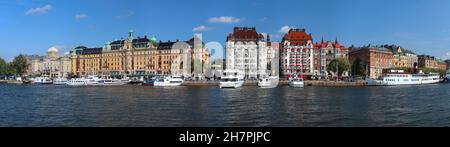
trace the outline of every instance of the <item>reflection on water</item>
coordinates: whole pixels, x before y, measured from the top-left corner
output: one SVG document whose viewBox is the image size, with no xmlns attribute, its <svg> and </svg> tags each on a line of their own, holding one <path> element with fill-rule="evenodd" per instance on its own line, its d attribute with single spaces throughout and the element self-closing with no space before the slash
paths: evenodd
<svg viewBox="0 0 450 147">
<path fill-rule="evenodd" d="M 97 87 L 75 87 L 44 85 L 8 85 L 2 84 L 0 88 L 0 126 L 157 126 L 167 127 L 178 126 L 204 127 L 211 126 L 316 126 L 322 127 L 333 126 L 450 126 L 450 84 L 423 85 L 418 86 L 380 87 L 341 88 L 308 87 L 297 89 L 286 87 L 279 87 L 275 89 L 260 89 L 256 87 L 245 87 L 237 89 L 220 89 L 216 87 L 184 87 L 162 88 L 135 86 Z"/>
</svg>

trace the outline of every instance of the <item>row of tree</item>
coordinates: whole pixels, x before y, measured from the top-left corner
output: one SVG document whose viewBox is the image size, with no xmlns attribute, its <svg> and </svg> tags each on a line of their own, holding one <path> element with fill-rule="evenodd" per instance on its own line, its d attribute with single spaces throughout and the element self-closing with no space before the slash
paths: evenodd
<svg viewBox="0 0 450 147">
<path fill-rule="evenodd" d="M 0 58 L 0 76 L 23 76 L 26 72 L 28 68 L 30 65 L 24 55 L 19 55 L 15 57 L 13 61 L 8 63 L 4 59 Z"/>
</svg>

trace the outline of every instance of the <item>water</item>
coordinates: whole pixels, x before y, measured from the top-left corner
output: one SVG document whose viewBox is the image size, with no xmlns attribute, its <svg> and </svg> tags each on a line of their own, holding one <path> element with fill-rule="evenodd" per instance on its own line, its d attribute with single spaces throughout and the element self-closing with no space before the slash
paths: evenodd
<svg viewBox="0 0 450 147">
<path fill-rule="evenodd" d="M 335 88 L 315 87 L 307 87 L 303 89 L 296 89 L 285 86 L 274 89 L 260 89 L 256 87 L 245 87 L 238 89 L 220 89 L 216 87 L 185 87 L 163 88 L 136 86 L 92 87 L 76 87 L 45 85 L 14 85 L 0 84 L 0 126 L 60 126 L 101 127 L 105 126 L 174 127 L 213 127 L 217 126 L 262 127 L 266 126 L 281 127 L 307 127 L 311 126 L 320 127 L 339 126 L 344 127 L 363 126 L 450 126 L 450 84 L 421 85 L 411 86 L 387 87 Z"/>
</svg>

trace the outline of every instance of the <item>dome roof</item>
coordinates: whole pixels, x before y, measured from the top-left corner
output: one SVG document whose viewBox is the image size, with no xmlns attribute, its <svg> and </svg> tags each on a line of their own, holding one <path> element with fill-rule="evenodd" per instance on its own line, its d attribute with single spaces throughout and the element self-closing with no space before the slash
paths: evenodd
<svg viewBox="0 0 450 147">
<path fill-rule="evenodd" d="M 54 47 L 52 47 L 48 49 L 48 52 L 58 52 L 58 49 Z"/>
<path fill-rule="evenodd" d="M 153 37 L 151 37 L 150 41 L 155 42 L 157 41 L 157 39 L 154 35 Z"/>
</svg>

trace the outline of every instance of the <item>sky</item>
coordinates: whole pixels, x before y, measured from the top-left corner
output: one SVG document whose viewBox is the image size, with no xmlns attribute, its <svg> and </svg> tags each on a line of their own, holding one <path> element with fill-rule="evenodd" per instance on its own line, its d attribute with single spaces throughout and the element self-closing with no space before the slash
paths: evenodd
<svg viewBox="0 0 450 147">
<path fill-rule="evenodd" d="M 450 59 L 450 1 L 446 0 L 0 0 L 0 57 L 10 62 L 17 54 L 34 54 L 45 55 L 47 49 L 53 46 L 59 48 L 61 54 L 79 45 L 84 45 L 90 47 L 102 47 L 106 42 L 127 37 L 128 30 L 134 30 L 135 34 L 141 36 L 154 36 L 159 40 L 187 40 L 197 33 L 201 33 L 204 42 L 219 42 L 224 46 L 227 34 L 232 32 L 234 26 L 256 27 L 258 32 L 270 34 L 273 41 L 280 41 L 285 31 L 292 27 L 299 28 L 305 28 L 308 33 L 312 33 L 314 41 L 318 43 L 321 39 L 333 41 L 338 38 L 339 42 L 347 47 L 353 45 L 358 46 L 369 45 L 396 44 L 409 49 L 419 54 L 426 54 L 435 56 L 442 59 Z M 220 52 L 215 55 L 221 56 Z"/>
</svg>

